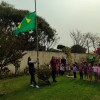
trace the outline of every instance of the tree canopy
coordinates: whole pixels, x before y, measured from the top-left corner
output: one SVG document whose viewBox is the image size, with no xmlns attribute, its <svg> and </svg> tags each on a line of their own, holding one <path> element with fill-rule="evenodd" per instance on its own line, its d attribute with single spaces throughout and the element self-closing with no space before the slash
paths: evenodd
<svg viewBox="0 0 100 100">
<path fill-rule="evenodd" d="M 13 64 L 16 68 L 16 64 L 17 66 L 20 62 L 20 60 L 26 53 L 23 51 L 27 50 L 31 50 L 36 49 L 36 41 L 37 37 L 36 36 L 35 31 L 32 30 L 28 32 L 24 33 L 23 32 L 20 36 L 16 37 L 12 34 L 15 32 L 16 28 L 18 25 L 22 20 L 25 16 L 25 15 L 29 13 L 29 11 L 27 10 L 19 10 L 14 8 L 14 6 L 2 1 L 0 5 L 0 66 L 1 70 L 6 66 L 10 64 Z M 48 48 L 54 43 L 57 38 L 56 37 L 56 30 L 52 28 L 51 27 L 48 23 L 48 22 L 44 21 L 46 20 L 44 19 L 39 16 L 37 16 L 37 27 L 39 28 L 37 28 L 39 40 L 39 49 L 40 47 L 43 48 L 48 47 Z"/>
<path fill-rule="evenodd" d="M 5 2 L 2 2 L 0 6 L 0 27 L 1 27 L 7 31 L 9 31 L 13 33 L 18 25 L 22 20 L 25 16 L 25 15 L 29 13 L 29 11 L 27 10 L 19 10 L 14 8 L 14 6 L 9 4 Z M 44 47 L 50 48 L 48 47 L 52 46 L 52 44 L 56 42 L 57 39 L 56 30 L 51 27 L 47 21 L 41 17 L 37 15 L 37 26 L 39 41 L 39 47 L 46 46 Z M 36 49 L 36 36 L 35 31 L 30 31 L 32 32 L 27 32 L 23 35 L 22 33 L 22 37 L 23 37 L 26 37 L 24 39 L 25 41 L 23 45 L 25 45 L 25 49 L 31 50 L 32 49 Z"/>
<path fill-rule="evenodd" d="M 71 48 L 71 52 L 74 53 L 86 53 L 86 49 L 79 45 L 73 45 Z"/>
<path fill-rule="evenodd" d="M 14 35 L 8 34 L 4 31 L 3 32 L 1 28 L 0 30 L 0 67 L 2 71 L 3 67 L 8 66 L 6 65 L 13 64 L 16 68 L 16 66 L 14 65 L 19 64 L 20 60 L 18 59 L 21 59 L 25 54 L 23 50 L 21 50 L 22 45 L 21 44 L 22 41 L 20 40 L 19 42 L 19 39 L 14 37 L 12 36 Z"/>
</svg>

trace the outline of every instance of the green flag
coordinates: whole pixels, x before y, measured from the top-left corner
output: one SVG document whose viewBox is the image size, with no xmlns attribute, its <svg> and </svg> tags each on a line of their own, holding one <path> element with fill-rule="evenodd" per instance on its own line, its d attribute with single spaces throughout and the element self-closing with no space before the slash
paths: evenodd
<svg viewBox="0 0 100 100">
<path fill-rule="evenodd" d="M 16 37 L 17 36 L 21 33 L 25 32 L 36 29 L 35 18 L 35 12 L 34 12 L 27 14 L 20 24 L 18 26 L 15 32 Z"/>
</svg>

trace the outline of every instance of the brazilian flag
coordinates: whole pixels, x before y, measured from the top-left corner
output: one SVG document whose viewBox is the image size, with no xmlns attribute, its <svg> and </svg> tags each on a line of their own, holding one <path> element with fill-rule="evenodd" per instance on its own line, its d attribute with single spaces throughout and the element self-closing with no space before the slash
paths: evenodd
<svg viewBox="0 0 100 100">
<path fill-rule="evenodd" d="M 35 30 L 36 29 L 35 16 L 35 12 L 34 12 L 27 14 L 20 24 L 18 26 L 15 32 L 16 37 L 17 36 L 21 33 L 26 32 L 31 30 Z"/>
</svg>

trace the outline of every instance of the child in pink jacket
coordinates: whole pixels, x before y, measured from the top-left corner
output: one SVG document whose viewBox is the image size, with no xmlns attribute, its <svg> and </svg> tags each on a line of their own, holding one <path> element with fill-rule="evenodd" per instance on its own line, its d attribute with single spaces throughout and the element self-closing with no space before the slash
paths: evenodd
<svg viewBox="0 0 100 100">
<path fill-rule="evenodd" d="M 91 64 L 89 64 L 88 67 L 88 73 L 90 81 L 92 81 L 92 79 L 93 69 Z"/>
<path fill-rule="evenodd" d="M 97 68 L 98 79 L 100 79 L 100 63 Z"/>
</svg>

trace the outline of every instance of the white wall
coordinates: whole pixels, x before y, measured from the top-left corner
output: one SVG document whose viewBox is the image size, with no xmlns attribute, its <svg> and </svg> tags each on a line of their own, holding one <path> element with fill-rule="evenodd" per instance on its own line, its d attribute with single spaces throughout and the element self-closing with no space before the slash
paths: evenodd
<svg viewBox="0 0 100 100">
<path fill-rule="evenodd" d="M 62 58 L 63 55 L 66 59 L 66 55 L 64 53 L 58 52 L 45 52 L 41 51 L 43 52 L 39 52 L 39 61 L 40 65 L 44 64 L 45 62 L 46 64 L 49 63 L 52 57 L 53 56 Z M 27 59 L 29 56 L 34 60 L 36 61 L 37 59 L 37 52 L 35 51 L 27 51 L 27 53 L 21 60 L 20 70 L 19 68 L 20 71 L 24 70 L 24 69 L 27 65 Z M 86 59 L 86 54 L 72 54 L 72 61 L 75 62 L 82 62 L 80 61 L 84 59 L 85 57 Z M 15 71 L 15 69 L 13 65 L 9 65 L 8 67 L 11 71 L 12 72 L 14 73 Z M 36 66 L 36 65 L 35 64 L 35 66 Z"/>
</svg>

